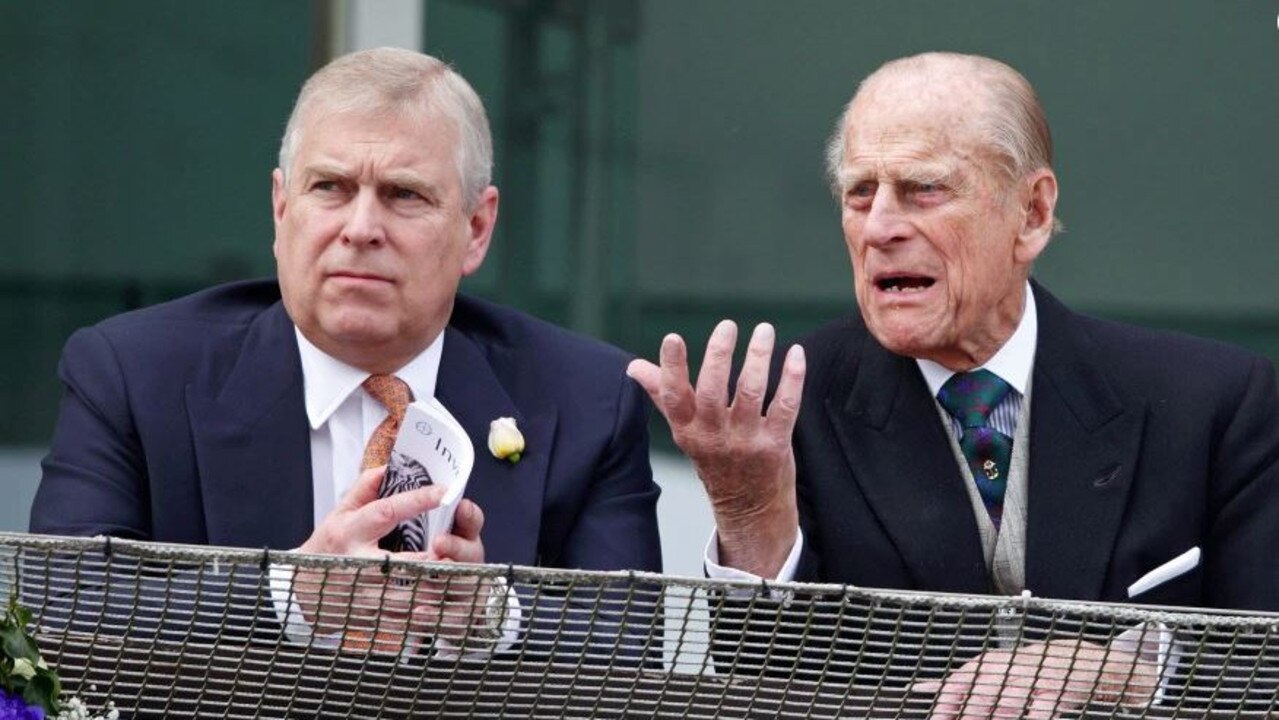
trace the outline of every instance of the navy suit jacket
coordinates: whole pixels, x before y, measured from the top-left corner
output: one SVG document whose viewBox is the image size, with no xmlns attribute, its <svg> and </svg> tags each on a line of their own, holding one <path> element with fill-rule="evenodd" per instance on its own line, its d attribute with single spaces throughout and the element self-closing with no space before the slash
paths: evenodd
<svg viewBox="0 0 1279 720">
<path fill-rule="evenodd" d="M 216 287 L 176 301 L 119 316 L 76 332 L 68 341 L 58 370 L 66 390 L 30 518 L 32 532 L 77 535 L 108 535 L 169 542 L 286 549 L 299 546 L 313 530 L 312 474 L 301 368 L 295 333 L 274 281 L 252 281 Z M 446 332 L 436 396 L 457 418 L 477 447 L 476 462 L 465 494 L 484 510 L 483 538 L 488 562 L 576 568 L 661 570 L 655 506 L 659 491 L 650 477 L 644 392 L 624 374 L 628 358 L 622 352 L 506 308 L 459 296 Z M 495 459 L 486 450 L 490 420 L 515 416 L 528 444 L 518 465 Z"/>
<path fill-rule="evenodd" d="M 1273 555 L 1279 548 L 1279 396 L 1271 363 L 1235 348 L 1191 337 L 1127 326 L 1074 314 L 1035 283 L 1039 333 L 1032 379 L 1026 565 L 1026 585 L 1037 597 L 1128 602 L 1127 587 L 1144 574 L 1194 546 L 1202 548 L 1202 561 L 1197 569 L 1131 600 L 1135 602 L 1279 611 L 1279 578 Z M 993 593 L 969 497 L 928 389 L 914 360 L 890 353 L 869 334 L 860 316 L 849 316 L 803 339 L 809 367 L 795 438 L 801 523 L 806 541 L 796 579 L 874 587 L 974 593 Z"/>
</svg>

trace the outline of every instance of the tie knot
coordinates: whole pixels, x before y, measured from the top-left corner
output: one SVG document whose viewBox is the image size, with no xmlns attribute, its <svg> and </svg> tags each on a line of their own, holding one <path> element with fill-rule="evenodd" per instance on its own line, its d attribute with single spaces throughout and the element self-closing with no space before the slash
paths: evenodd
<svg viewBox="0 0 1279 720">
<path fill-rule="evenodd" d="M 386 408 L 392 417 L 399 419 L 403 417 L 407 406 L 412 400 L 412 393 L 406 383 L 394 375 L 374 374 L 365 380 L 362 385 L 366 392 Z"/>
<path fill-rule="evenodd" d="M 984 369 L 953 375 L 938 392 L 938 400 L 942 406 L 966 428 L 986 426 L 990 413 L 1004 398 L 1011 388 L 1005 381 L 990 371 Z"/>
</svg>

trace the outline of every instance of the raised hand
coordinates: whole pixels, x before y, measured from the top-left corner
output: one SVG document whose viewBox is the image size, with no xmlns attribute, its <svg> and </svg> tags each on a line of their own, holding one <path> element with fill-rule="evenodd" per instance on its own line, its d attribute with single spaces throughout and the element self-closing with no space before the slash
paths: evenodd
<svg viewBox="0 0 1279 720">
<path fill-rule="evenodd" d="M 668 422 L 677 445 L 691 459 L 712 503 L 719 535 L 720 563 L 764 577 L 775 577 L 795 542 L 798 523 L 795 494 L 795 462 L 790 440 L 800 406 L 805 370 L 804 350 L 796 344 L 787 351 L 776 393 L 766 409 L 764 402 L 776 334 L 770 324 L 757 325 L 750 341 L 733 398 L 729 399 L 729 381 L 738 328 L 732 321 L 721 321 L 710 336 L 696 388 L 690 383 L 687 348 L 680 335 L 665 336 L 660 351 L 660 366 L 644 360 L 633 360 L 627 373 L 643 387 Z"/>
</svg>

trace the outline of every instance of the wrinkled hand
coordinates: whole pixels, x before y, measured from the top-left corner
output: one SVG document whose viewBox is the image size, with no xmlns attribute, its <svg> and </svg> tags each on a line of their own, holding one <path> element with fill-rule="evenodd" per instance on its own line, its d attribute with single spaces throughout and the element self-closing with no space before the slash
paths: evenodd
<svg viewBox="0 0 1279 720">
<path fill-rule="evenodd" d="M 710 336 L 695 391 L 689 380 L 687 349 L 680 335 L 665 336 L 660 351 L 660 367 L 642 359 L 631 362 L 627 373 L 643 387 L 668 422 L 677 445 L 691 459 L 712 503 L 719 535 L 721 563 L 764 577 L 775 577 L 795 541 L 798 522 L 795 495 L 795 462 L 790 440 L 799 409 L 805 372 L 805 358 L 801 346 L 792 346 L 786 355 L 775 397 L 766 409 L 763 404 L 774 345 L 774 330 L 768 323 L 757 326 L 749 343 L 734 397 L 729 401 L 728 388 L 737 329 L 733 321 L 721 321 Z"/>
<path fill-rule="evenodd" d="M 472 618 L 483 614 L 488 596 L 488 582 L 452 574 L 433 581 L 421 581 L 418 576 L 393 573 L 389 576 L 368 567 L 357 570 L 298 569 L 294 578 L 294 592 L 306 620 L 320 633 L 345 632 L 344 649 L 400 652 L 410 635 L 439 635 L 452 638 L 463 637 L 473 624 Z M 378 492 L 386 468 L 366 470 L 330 514 L 325 517 L 299 551 L 381 559 L 389 553 L 378 547 L 378 540 L 400 523 L 439 506 L 446 488 L 433 485 L 379 499 Z M 484 550 L 480 535 L 484 519 L 479 507 L 465 498 L 458 506 L 451 533 L 436 537 L 427 551 L 390 553 L 395 559 L 476 563 L 484 562 Z"/>
<path fill-rule="evenodd" d="M 1081 709 L 1085 704 L 1140 706 L 1151 699 L 1158 681 L 1156 667 L 1131 654 L 1080 639 L 1060 639 L 1042 643 L 1032 643 L 1012 651 L 990 651 L 971 660 L 942 680 L 918 683 L 912 686 L 912 691 L 937 693 L 931 716 L 933 720 L 971 720 L 981 718 L 1011 718 L 1048 719 Z"/>
</svg>

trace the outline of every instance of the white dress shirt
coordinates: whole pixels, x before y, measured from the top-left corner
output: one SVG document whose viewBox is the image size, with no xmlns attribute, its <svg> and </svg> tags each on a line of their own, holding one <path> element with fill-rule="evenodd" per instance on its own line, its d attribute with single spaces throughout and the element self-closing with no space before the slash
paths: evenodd
<svg viewBox="0 0 1279 720">
<path fill-rule="evenodd" d="M 358 479 L 365 446 L 375 430 L 388 414 L 388 410 L 361 387 L 370 374 L 327 355 L 296 330 L 304 381 L 305 402 L 310 429 L 314 509 L 314 522 L 317 526 Z M 414 400 L 434 397 L 445 333 L 441 333 L 426 349 L 394 374 L 410 388 Z"/>
<path fill-rule="evenodd" d="M 303 375 L 305 404 L 310 430 L 314 523 L 317 527 L 350 489 L 358 478 L 365 448 L 374 431 L 388 415 L 388 410 L 362 388 L 362 384 L 371 375 L 328 355 L 314 345 L 295 327 Z M 340 635 L 312 637 L 311 629 L 292 595 L 292 567 L 272 566 L 272 591 L 274 603 L 287 637 L 296 642 L 307 642 L 326 647 L 338 647 L 341 641 Z M 434 397 L 445 335 L 441 333 L 428 347 L 394 374 L 410 388 L 414 400 Z M 518 642 L 521 613 L 518 597 L 512 588 L 507 587 L 502 637 L 496 650 L 503 650 Z M 444 639 L 437 639 L 437 652 L 449 653 L 453 650 Z"/>
</svg>

